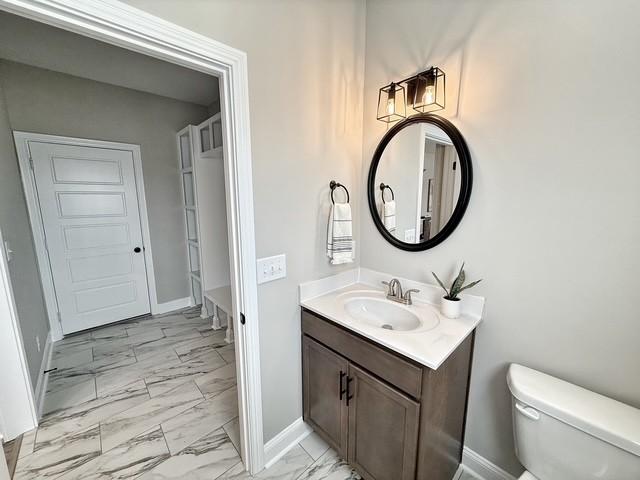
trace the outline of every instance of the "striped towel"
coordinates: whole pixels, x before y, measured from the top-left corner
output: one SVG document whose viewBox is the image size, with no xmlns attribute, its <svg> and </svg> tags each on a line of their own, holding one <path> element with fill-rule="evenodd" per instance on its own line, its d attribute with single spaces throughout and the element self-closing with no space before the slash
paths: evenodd
<svg viewBox="0 0 640 480">
<path fill-rule="evenodd" d="M 383 223 L 386 229 L 390 232 L 394 232 L 396 229 L 396 203 L 393 199 L 385 202 L 382 207 Z"/>
<path fill-rule="evenodd" d="M 337 203 L 332 205 L 329 218 L 327 242 L 327 255 L 330 259 L 331 264 L 335 265 L 353 262 L 352 214 L 350 204 L 346 203 Z"/>
</svg>

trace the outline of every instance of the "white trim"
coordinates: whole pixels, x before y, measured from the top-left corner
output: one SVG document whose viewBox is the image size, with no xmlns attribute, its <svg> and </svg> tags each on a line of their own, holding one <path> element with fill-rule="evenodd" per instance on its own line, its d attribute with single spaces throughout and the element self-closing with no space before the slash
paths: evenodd
<svg viewBox="0 0 640 480">
<path fill-rule="evenodd" d="M 5 392 L 11 392 L 11 395 L 0 395 L 0 435 L 9 440 L 14 439 L 19 435 L 36 427 L 38 423 L 32 385 L 28 366 L 11 283 L 8 264 L 2 248 L 0 254 L 0 387 Z M 0 231 L 0 246 L 5 244 Z"/>
<path fill-rule="evenodd" d="M 162 303 L 155 306 L 155 312 L 152 305 L 152 314 L 157 315 L 163 314 L 189 307 L 193 305 L 192 300 L 190 296 L 181 298 L 167 302 Z"/>
<path fill-rule="evenodd" d="M 12 480 L 8 470 L 7 460 L 6 459 L 3 448 L 0 448 L 0 480 Z M 3 441 L 2 433 L 0 436 L 0 446 L 2 445 Z"/>
<path fill-rule="evenodd" d="M 516 480 L 516 478 L 507 472 L 480 455 L 476 452 L 465 446 L 463 449 L 462 464 L 465 470 L 466 471 L 482 480 Z"/>
<path fill-rule="evenodd" d="M 43 293 L 50 329 L 50 334 L 54 342 L 63 338 L 62 329 L 58 317 L 58 308 L 48 254 L 47 250 L 42 217 L 38 204 L 35 183 L 29 164 L 30 155 L 27 142 L 20 142 L 16 132 L 14 136 L 20 171 L 34 243 L 34 247 Z"/>
<path fill-rule="evenodd" d="M 46 340 L 44 350 L 39 372 L 34 394 L 37 417 L 41 419 L 44 405 L 45 395 L 47 389 L 48 379 L 48 374 L 43 373 L 51 368 L 52 348 L 51 332 L 48 333 Z"/>
<path fill-rule="evenodd" d="M 425 149 L 424 124 L 422 124 L 422 128 L 420 134 L 420 142 L 418 154 L 418 176 L 417 203 L 416 213 L 415 234 L 415 241 L 420 243 L 420 231 L 422 224 L 421 217 L 424 180 Z"/>
<path fill-rule="evenodd" d="M 241 453 L 251 474 L 263 469 L 264 455 L 257 288 L 251 153 L 249 117 L 248 67 L 246 53 L 235 49 L 115 0 L 0 0 L 0 9 L 100 40 L 196 70 L 217 76 L 220 82 L 224 153 L 231 264 L 231 282 L 234 299 L 234 313 L 240 420 Z M 247 320 L 245 325 L 240 325 L 241 311 Z"/>
<path fill-rule="evenodd" d="M 143 242 L 143 252 L 147 277 L 147 285 L 149 297 L 151 313 L 159 309 L 156 286 L 156 281 L 153 258 L 151 243 L 151 237 L 149 225 L 142 164 L 141 149 L 139 145 L 132 144 L 127 146 L 132 149 L 134 164 L 134 175 L 136 183 L 136 191 L 138 199 L 140 224 Z"/>
<path fill-rule="evenodd" d="M 62 328 L 58 316 L 58 308 L 52 271 L 47 249 L 44 231 L 44 224 L 39 205 L 35 176 L 33 170 L 30 166 L 30 157 L 29 142 L 41 142 L 127 151 L 132 153 L 142 239 L 151 314 L 158 308 L 154 268 L 143 177 L 141 153 L 140 146 L 135 144 L 69 137 L 18 131 L 14 131 L 13 135 L 17 151 L 21 176 L 24 189 L 30 222 L 34 238 L 34 244 L 50 327 L 50 334 L 54 342 L 62 339 L 63 335 Z"/>
<path fill-rule="evenodd" d="M 452 478 L 452 480 L 460 480 L 460 479 L 462 475 L 465 471 L 463 466 L 461 465 L 459 465 L 458 469 L 457 469 Z"/>
<path fill-rule="evenodd" d="M 264 445 L 265 468 L 269 468 L 285 455 L 288 451 L 305 438 L 312 432 L 311 427 L 305 423 L 301 416 Z"/>
</svg>

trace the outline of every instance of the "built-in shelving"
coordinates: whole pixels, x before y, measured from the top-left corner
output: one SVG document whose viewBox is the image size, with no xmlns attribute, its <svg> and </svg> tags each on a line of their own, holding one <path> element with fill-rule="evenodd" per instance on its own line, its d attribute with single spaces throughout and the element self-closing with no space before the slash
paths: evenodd
<svg viewBox="0 0 640 480">
<path fill-rule="evenodd" d="M 201 267 L 201 258 L 199 244 L 200 235 L 197 212 L 197 200 L 195 176 L 196 172 L 194 159 L 198 144 L 194 140 L 197 133 L 197 127 L 190 125 L 177 133 L 177 140 L 179 156 L 179 167 L 181 180 L 182 194 L 187 242 L 189 273 L 189 283 L 191 291 L 192 304 L 197 305 L 202 304 L 202 283 L 200 275 Z"/>
<path fill-rule="evenodd" d="M 222 149 L 223 141 L 221 115 L 219 113 L 204 121 L 198 126 L 199 144 L 199 153 L 202 158 L 220 158 L 222 155 Z"/>
<path fill-rule="evenodd" d="M 201 221 L 207 233 L 207 218 L 203 219 L 200 214 L 198 206 L 198 197 L 208 206 L 208 213 L 216 218 L 220 216 L 217 211 L 221 208 L 224 216 L 224 198 L 212 200 L 207 188 L 212 181 L 211 189 L 217 193 L 221 188 L 224 196 L 224 186 L 223 165 L 221 161 L 211 163 L 210 159 L 223 160 L 223 135 L 221 117 L 219 112 L 197 126 L 189 125 L 176 134 L 178 148 L 180 179 L 186 232 L 188 263 L 189 268 L 188 275 L 193 305 L 201 305 L 204 300 L 204 289 L 207 282 L 216 282 L 203 266 L 203 248 Z M 227 256 L 228 247 L 225 243 L 215 242 L 208 234 L 206 243 L 210 249 L 219 247 L 220 252 Z M 203 305 L 203 316 L 207 315 L 207 309 Z M 198 184 L 202 191 L 198 192 Z M 226 232 L 226 227 L 220 231 Z"/>
</svg>

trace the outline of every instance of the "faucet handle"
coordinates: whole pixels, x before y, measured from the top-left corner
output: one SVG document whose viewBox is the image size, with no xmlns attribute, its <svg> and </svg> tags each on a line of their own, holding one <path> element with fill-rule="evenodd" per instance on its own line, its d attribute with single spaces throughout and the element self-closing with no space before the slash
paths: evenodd
<svg viewBox="0 0 640 480">
<path fill-rule="evenodd" d="M 390 282 L 384 281 L 380 282 L 387 287 L 387 293 L 388 295 L 392 293 L 392 290 Z"/>
<path fill-rule="evenodd" d="M 412 293 L 418 293 L 421 291 L 417 289 L 410 289 L 405 292 L 404 293 L 403 299 L 406 300 L 409 305 L 413 304 L 412 303 Z"/>
</svg>

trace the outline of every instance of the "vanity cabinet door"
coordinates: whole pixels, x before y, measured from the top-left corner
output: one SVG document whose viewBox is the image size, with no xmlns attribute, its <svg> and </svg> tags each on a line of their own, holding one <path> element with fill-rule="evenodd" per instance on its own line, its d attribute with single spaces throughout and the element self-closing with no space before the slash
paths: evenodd
<svg viewBox="0 0 640 480">
<path fill-rule="evenodd" d="M 356 366 L 349 365 L 349 422 L 348 461 L 359 470 L 366 480 L 415 480 L 419 422 L 419 404 Z"/>
<path fill-rule="evenodd" d="M 348 409 L 345 401 L 348 366 L 348 361 L 317 342 L 304 335 L 303 340 L 303 398 L 304 420 L 312 426 L 317 433 L 335 449 L 342 458 L 346 457 L 347 447 Z"/>
</svg>

